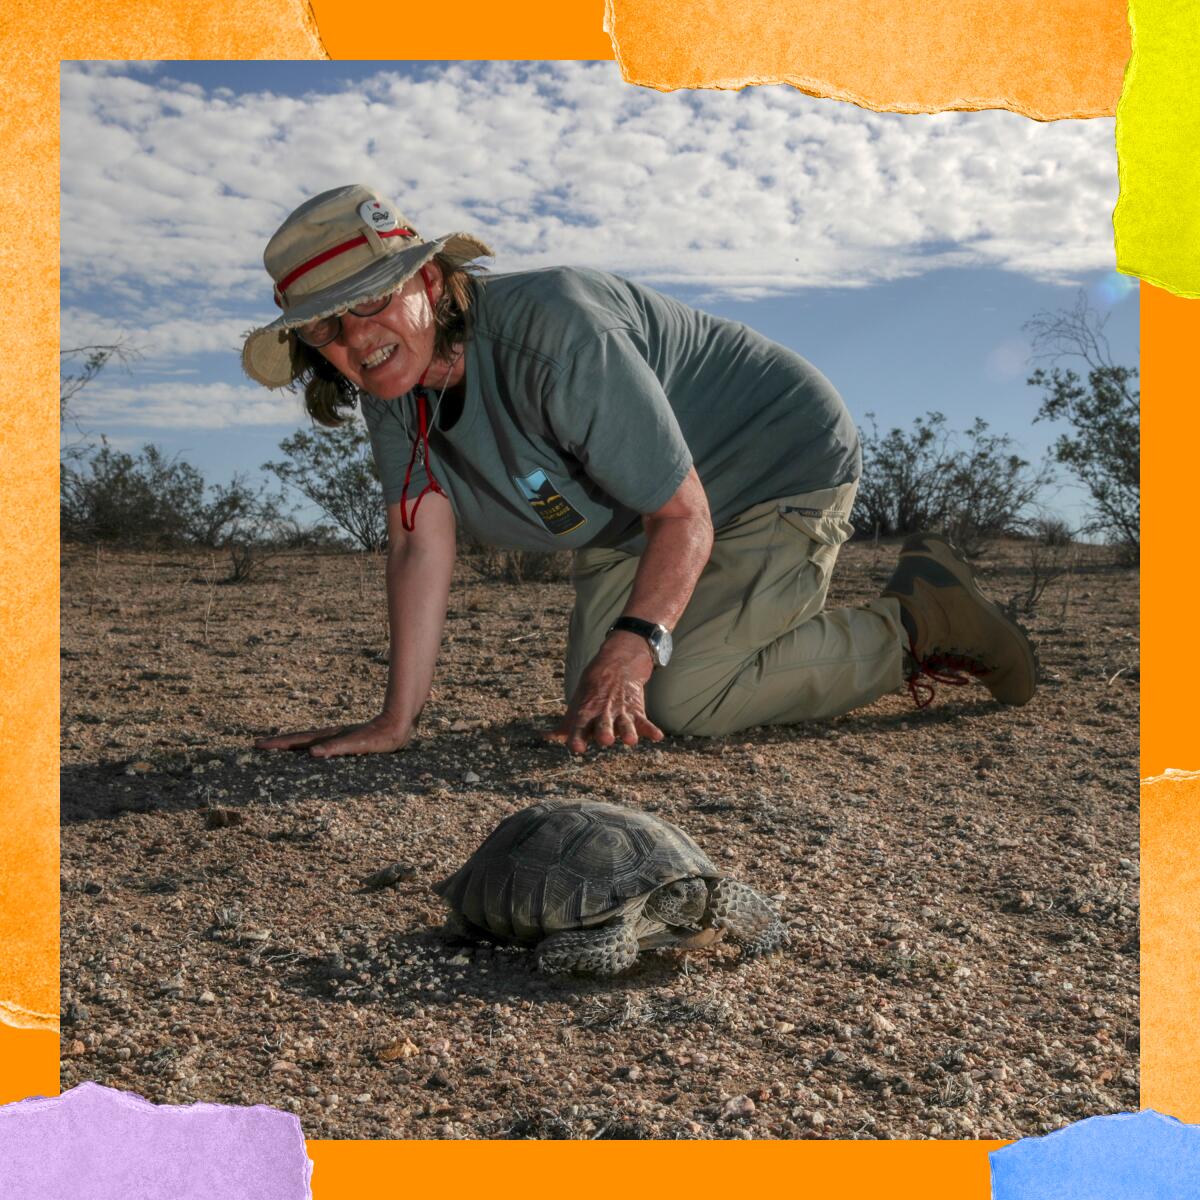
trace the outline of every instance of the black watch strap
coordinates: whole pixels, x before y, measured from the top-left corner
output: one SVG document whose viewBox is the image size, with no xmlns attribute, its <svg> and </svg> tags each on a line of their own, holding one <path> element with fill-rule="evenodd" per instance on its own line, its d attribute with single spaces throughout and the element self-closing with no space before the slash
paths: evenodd
<svg viewBox="0 0 1200 1200">
<path fill-rule="evenodd" d="M 660 628 L 659 624 L 628 616 L 620 616 L 610 627 L 609 632 L 620 631 L 630 632 L 647 639 L 651 638 Z"/>
</svg>

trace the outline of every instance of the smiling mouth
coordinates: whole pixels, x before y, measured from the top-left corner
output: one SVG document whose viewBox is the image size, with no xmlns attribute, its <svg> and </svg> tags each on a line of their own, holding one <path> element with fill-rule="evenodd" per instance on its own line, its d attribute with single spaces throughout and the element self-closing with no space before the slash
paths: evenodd
<svg viewBox="0 0 1200 1200">
<path fill-rule="evenodd" d="M 361 365 L 363 369 L 370 370 L 375 368 L 391 358 L 396 348 L 395 344 L 381 347 L 361 360 Z"/>
</svg>

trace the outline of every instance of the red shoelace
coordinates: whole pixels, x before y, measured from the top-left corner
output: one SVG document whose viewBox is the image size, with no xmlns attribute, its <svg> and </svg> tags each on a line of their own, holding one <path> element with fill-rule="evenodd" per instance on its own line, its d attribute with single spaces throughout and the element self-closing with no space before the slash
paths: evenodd
<svg viewBox="0 0 1200 1200">
<path fill-rule="evenodd" d="M 956 653 L 935 651 L 922 659 L 917 656 L 915 649 L 910 646 L 910 656 L 915 669 L 907 681 L 907 687 L 917 708 L 927 707 L 932 701 L 936 691 L 933 683 L 939 683 L 949 686 L 964 686 L 970 683 L 972 676 L 977 677 L 987 673 L 989 669 L 978 661 Z"/>
</svg>

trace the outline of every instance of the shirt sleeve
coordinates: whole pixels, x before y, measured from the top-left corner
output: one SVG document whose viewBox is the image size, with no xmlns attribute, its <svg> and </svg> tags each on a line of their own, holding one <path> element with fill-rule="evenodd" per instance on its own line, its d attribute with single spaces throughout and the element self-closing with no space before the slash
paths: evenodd
<svg viewBox="0 0 1200 1200">
<path fill-rule="evenodd" d="M 692 457 L 661 383 L 631 335 L 623 329 L 602 331 L 577 350 L 559 372 L 546 403 L 547 423 L 560 446 L 579 461 L 588 477 L 619 503 L 643 515 L 658 511 L 675 493 L 692 467 Z"/>
<path fill-rule="evenodd" d="M 385 402 L 370 396 L 363 396 L 360 402 L 386 506 L 400 502 L 405 477 L 412 452 L 411 436 L 401 415 L 400 402 Z M 422 461 L 414 462 L 409 487 L 410 501 L 420 495 L 429 480 Z"/>
</svg>

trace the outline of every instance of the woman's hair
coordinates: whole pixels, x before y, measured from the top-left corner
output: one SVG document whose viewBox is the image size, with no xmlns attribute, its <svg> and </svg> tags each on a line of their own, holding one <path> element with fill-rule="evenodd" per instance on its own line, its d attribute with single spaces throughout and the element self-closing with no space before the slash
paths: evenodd
<svg viewBox="0 0 1200 1200">
<path fill-rule="evenodd" d="M 336 427 L 348 421 L 358 402 L 358 389 L 337 370 L 321 353 L 293 336 L 291 340 L 292 365 L 296 373 L 294 383 L 303 387 L 305 408 L 312 419 L 322 425 Z M 472 277 L 484 269 L 473 265 L 459 266 L 440 252 L 431 259 L 442 275 L 443 289 L 434 308 L 435 335 L 434 356 L 448 361 L 453 356 L 454 348 L 464 342 L 470 335 L 469 312 L 472 300 Z"/>
</svg>

